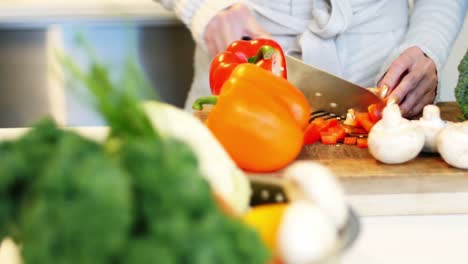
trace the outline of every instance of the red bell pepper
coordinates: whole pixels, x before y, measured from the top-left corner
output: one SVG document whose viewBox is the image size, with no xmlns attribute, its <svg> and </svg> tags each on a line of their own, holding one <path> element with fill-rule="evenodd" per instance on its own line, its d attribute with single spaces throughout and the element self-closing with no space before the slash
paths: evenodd
<svg viewBox="0 0 468 264">
<path fill-rule="evenodd" d="M 241 63 L 251 63 L 256 65 L 273 73 L 274 75 L 282 77 L 286 79 L 287 77 L 286 63 L 283 51 L 280 45 L 272 39 L 256 39 L 254 40 L 239 40 L 231 43 L 225 51 L 216 55 L 211 64 L 210 69 L 210 74 L 209 78 L 211 91 L 213 95 L 219 95 L 222 87 L 225 82 L 229 77 L 234 69 Z"/>
</svg>

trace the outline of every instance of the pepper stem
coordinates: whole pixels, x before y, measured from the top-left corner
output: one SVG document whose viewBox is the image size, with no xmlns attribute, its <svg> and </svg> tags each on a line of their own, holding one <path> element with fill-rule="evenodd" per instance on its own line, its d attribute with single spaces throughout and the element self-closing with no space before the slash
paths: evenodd
<svg viewBox="0 0 468 264">
<path fill-rule="evenodd" d="M 248 58 L 248 62 L 254 64 L 263 59 L 264 59 L 268 60 L 271 59 L 276 52 L 276 51 L 272 46 L 268 45 L 264 45 L 260 47 L 256 55 L 252 57 Z"/>
<path fill-rule="evenodd" d="M 218 97 L 213 95 L 211 96 L 207 96 L 196 99 L 192 106 L 193 109 L 196 110 L 201 110 L 203 109 L 203 105 L 207 104 L 214 105 L 217 103 Z"/>
</svg>

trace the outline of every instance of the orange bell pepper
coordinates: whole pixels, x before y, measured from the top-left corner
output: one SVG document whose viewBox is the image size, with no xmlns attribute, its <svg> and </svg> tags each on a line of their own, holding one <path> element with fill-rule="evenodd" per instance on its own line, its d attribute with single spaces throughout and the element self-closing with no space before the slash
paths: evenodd
<svg viewBox="0 0 468 264">
<path fill-rule="evenodd" d="M 208 127 L 217 138 L 239 167 L 249 171 L 260 172 L 273 171 L 282 168 L 294 160 L 301 150 L 303 141 L 303 134 L 302 130 L 307 124 L 310 108 L 304 95 L 287 81 L 255 65 L 247 64 L 241 64 L 235 68 L 228 80 L 224 83 L 221 93 L 218 97 L 211 96 L 198 99 L 194 104 L 194 109 L 201 109 L 203 103 L 216 103 L 207 118 L 206 123 Z"/>
<path fill-rule="evenodd" d="M 256 65 L 244 63 L 236 67 L 232 74 L 230 79 L 235 82 L 237 78 L 251 83 L 247 89 L 253 89 L 260 90 L 266 93 L 276 101 L 278 105 L 282 105 L 287 108 L 290 113 L 298 123 L 302 129 L 305 129 L 308 124 L 309 118 L 310 118 L 311 108 L 308 101 L 302 92 L 284 78 L 278 78 L 272 73 L 266 70 L 260 71 Z M 257 100 L 262 100 L 261 98 L 257 98 Z"/>
</svg>

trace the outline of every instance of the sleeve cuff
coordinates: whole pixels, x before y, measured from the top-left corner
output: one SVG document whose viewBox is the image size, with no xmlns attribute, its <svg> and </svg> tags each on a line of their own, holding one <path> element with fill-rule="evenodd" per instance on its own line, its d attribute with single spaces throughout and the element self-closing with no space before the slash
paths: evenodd
<svg viewBox="0 0 468 264">
<path fill-rule="evenodd" d="M 192 8 L 192 10 L 187 10 L 187 12 L 192 12 L 193 15 L 191 23 L 186 23 L 190 28 L 194 39 L 196 43 L 200 45 L 205 50 L 207 50 L 206 44 L 204 41 L 204 35 L 206 28 L 208 24 L 215 15 L 219 12 L 241 1 L 227 0 L 206 0 L 197 6 L 192 5 L 192 6 L 187 8 Z"/>
</svg>

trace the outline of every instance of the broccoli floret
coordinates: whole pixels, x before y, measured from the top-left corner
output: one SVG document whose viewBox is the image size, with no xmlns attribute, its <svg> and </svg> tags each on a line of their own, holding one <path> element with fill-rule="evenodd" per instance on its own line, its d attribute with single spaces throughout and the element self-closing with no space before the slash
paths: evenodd
<svg viewBox="0 0 468 264">
<path fill-rule="evenodd" d="M 72 133 L 63 132 L 54 154 L 54 159 L 50 162 L 31 192 L 31 203 L 25 210 L 21 221 L 22 227 L 21 239 L 24 245 L 23 252 L 25 263 L 54 263 L 58 264 L 89 263 L 110 263 L 122 250 L 130 228 L 132 201 L 128 176 L 120 168 L 103 150 L 101 146 Z"/>
<path fill-rule="evenodd" d="M 18 228 L 16 219 L 19 217 L 21 205 L 24 201 L 27 193 L 33 185 L 37 175 L 52 157 L 57 142 L 61 135 L 60 131 L 56 129 L 54 122 L 47 118 L 35 125 L 35 129 L 31 130 L 17 141 L 7 141 L 0 143 L 0 155 L 1 159 L 0 166 L 0 241 L 7 233 L 15 239 Z"/>
<path fill-rule="evenodd" d="M 455 88 L 455 97 L 460 107 L 460 108 L 465 120 L 468 120 L 468 50 L 467 50 L 458 67 L 459 75 L 457 86 Z"/>
<path fill-rule="evenodd" d="M 159 257 L 157 263 L 192 263 L 196 264 L 225 263 L 265 263 L 270 255 L 260 240 L 259 236 L 239 221 L 224 215 L 217 207 L 208 183 L 200 174 L 196 158 L 192 151 L 187 145 L 172 139 L 164 139 L 163 141 L 135 139 L 131 141 L 123 142 L 120 153 L 122 162 L 132 177 L 135 190 L 137 218 L 129 244 L 125 263 L 145 263 L 150 256 Z"/>
<path fill-rule="evenodd" d="M 27 180 L 28 176 L 27 170 L 28 170 L 27 166 L 24 166 L 25 160 L 23 153 L 17 150 L 16 145 L 10 142 L 5 142 L 0 144 L 0 156 L 2 160 L 0 164 L 0 241 L 8 235 L 16 236 L 15 232 L 17 228 L 15 220 L 19 214 L 18 206 L 23 199 L 23 194 L 25 190 L 29 185 Z"/>
<path fill-rule="evenodd" d="M 1 160 L 0 165 L 0 223 L 7 229 L 2 230 L 2 236 L 11 235 L 23 245 L 22 252 L 24 263 L 36 263 L 40 264 L 53 263 L 109 263 L 120 254 L 125 243 L 130 229 L 132 199 L 128 176 L 104 150 L 101 145 L 83 138 L 73 133 L 59 130 L 52 121 L 46 120 L 33 129 L 25 136 L 14 142 L 5 142 L 0 145 Z"/>
</svg>

